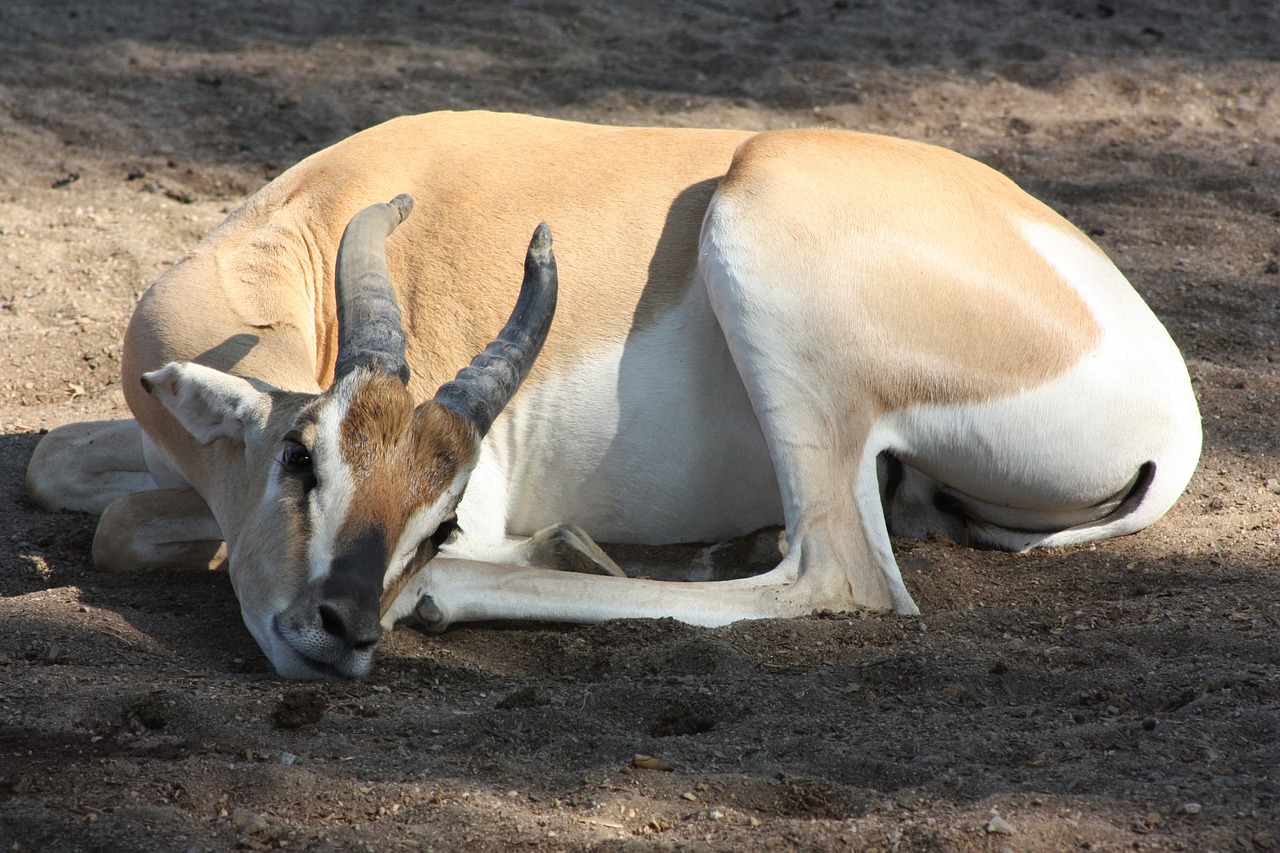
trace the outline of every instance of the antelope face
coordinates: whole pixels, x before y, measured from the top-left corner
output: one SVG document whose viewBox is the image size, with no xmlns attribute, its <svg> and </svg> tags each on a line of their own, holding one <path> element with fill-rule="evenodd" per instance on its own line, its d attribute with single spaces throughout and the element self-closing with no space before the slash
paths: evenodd
<svg viewBox="0 0 1280 853">
<path fill-rule="evenodd" d="M 351 221 L 338 256 L 339 348 L 334 384 L 319 396 L 286 392 L 194 364 L 170 364 L 143 377 L 143 383 L 201 444 L 224 438 L 244 446 L 244 477 L 219 499 L 206 496 L 227 538 L 231 577 L 246 624 L 280 675 L 293 678 L 358 677 L 369 671 L 387 611 L 406 582 L 427 564 L 453 529 L 453 517 L 476 461 L 481 439 L 527 373 L 548 331 L 555 304 L 555 267 L 546 226 L 539 226 L 527 256 L 525 279 L 515 311 L 498 338 L 431 399 L 415 406 L 409 394 L 400 318 L 382 256 L 382 242 L 409 209 L 409 201 L 369 207 Z M 366 245 L 376 238 L 376 254 Z"/>
<path fill-rule="evenodd" d="M 274 646 L 273 662 L 282 674 L 359 676 L 367 672 L 383 627 L 382 618 L 404 583 L 433 557 L 452 528 L 451 520 L 475 461 L 480 440 L 472 424 L 433 400 L 414 408 L 405 387 L 396 379 L 371 371 L 358 371 L 307 406 L 277 444 L 269 499 L 280 508 L 289 532 L 288 560 L 301 569 L 291 572 L 287 606 L 259 617 L 259 643 Z"/>
</svg>

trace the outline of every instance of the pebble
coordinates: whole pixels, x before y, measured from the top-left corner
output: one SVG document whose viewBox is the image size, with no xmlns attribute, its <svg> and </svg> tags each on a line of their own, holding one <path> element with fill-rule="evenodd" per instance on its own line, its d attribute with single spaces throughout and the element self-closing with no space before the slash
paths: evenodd
<svg viewBox="0 0 1280 853">
<path fill-rule="evenodd" d="M 1187 815 L 1198 815 L 1202 810 L 1202 805 L 1194 802 L 1183 803 L 1181 807 L 1182 812 Z"/>
<path fill-rule="evenodd" d="M 243 808 L 237 807 L 232 811 L 231 820 L 234 827 L 247 834 L 256 834 L 264 832 L 268 829 L 267 821 L 262 816 Z"/>
<path fill-rule="evenodd" d="M 993 815 L 985 824 L 984 829 L 988 834 L 1005 835 L 1013 835 L 1017 833 L 1016 829 L 999 815 Z"/>
</svg>

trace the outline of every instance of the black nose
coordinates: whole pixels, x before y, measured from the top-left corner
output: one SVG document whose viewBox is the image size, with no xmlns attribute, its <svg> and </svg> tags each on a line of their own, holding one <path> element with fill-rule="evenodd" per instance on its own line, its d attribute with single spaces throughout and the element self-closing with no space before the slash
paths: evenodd
<svg viewBox="0 0 1280 853">
<path fill-rule="evenodd" d="M 318 608 L 320 623 L 324 631 L 339 640 L 346 646 L 354 650 L 364 650 L 375 646 L 381 637 L 382 629 L 376 604 L 371 612 L 367 604 L 348 599 L 329 599 L 320 604 Z"/>
<path fill-rule="evenodd" d="M 332 561 L 328 575 L 321 584 L 322 594 L 317 608 L 320 624 L 324 631 L 354 650 L 368 649 L 377 643 L 382 634 L 380 604 L 387 559 L 385 541 L 380 532 L 370 530 L 347 543 Z"/>
</svg>

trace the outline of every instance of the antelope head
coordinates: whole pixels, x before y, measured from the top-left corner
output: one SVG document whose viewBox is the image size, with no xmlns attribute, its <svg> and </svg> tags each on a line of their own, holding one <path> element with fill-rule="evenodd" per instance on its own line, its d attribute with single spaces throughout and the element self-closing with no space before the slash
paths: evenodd
<svg viewBox="0 0 1280 853">
<path fill-rule="evenodd" d="M 452 530 L 455 511 L 477 460 L 481 439 L 525 378 L 545 339 L 556 307 L 557 276 L 548 227 L 539 225 L 529 246 L 522 289 L 508 322 L 496 339 L 429 400 L 415 406 L 407 388 L 406 340 L 384 253 L 385 240 L 412 209 L 412 198 L 406 195 L 357 213 L 342 236 L 336 271 L 339 338 L 334 382 L 320 394 L 292 393 L 195 364 L 171 363 L 142 377 L 143 388 L 158 398 L 202 445 L 226 439 L 236 455 L 243 447 L 245 482 L 230 484 L 240 495 L 209 502 L 227 539 L 231 577 L 247 626 L 280 675 L 293 678 L 358 677 L 367 673 L 395 595 L 429 561 Z M 238 512 L 224 506 L 239 499 Z"/>
</svg>

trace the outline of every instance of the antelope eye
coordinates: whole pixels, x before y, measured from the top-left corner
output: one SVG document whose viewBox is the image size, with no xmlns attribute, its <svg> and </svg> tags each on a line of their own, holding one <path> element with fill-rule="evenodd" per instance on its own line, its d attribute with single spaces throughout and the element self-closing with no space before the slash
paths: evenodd
<svg viewBox="0 0 1280 853">
<path fill-rule="evenodd" d="M 312 464 L 312 460 L 309 450 L 300 444 L 290 441 L 286 441 L 280 456 L 280 464 L 286 469 L 293 473 L 300 473 L 310 470 Z"/>
<path fill-rule="evenodd" d="M 456 518 L 450 518 L 440 524 L 434 534 L 430 537 L 430 541 L 437 551 L 458 529 Z"/>
<path fill-rule="evenodd" d="M 279 463 L 286 473 L 300 483 L 305 495 L 314 489 L 318 482 L 313 467 L 313 461 L 309 450 L 302 444 L 294 440 L 286 439 L 279 458 Z"/>
</svg>

